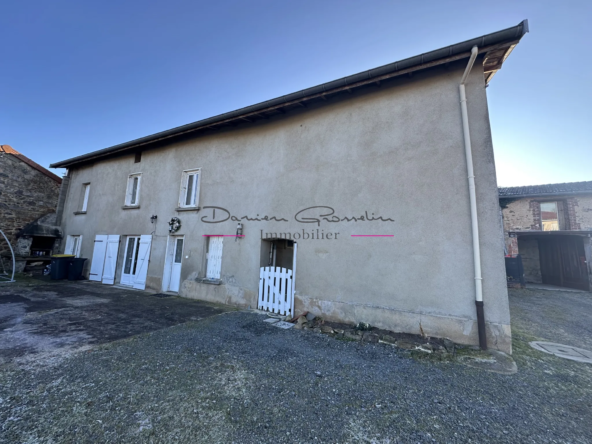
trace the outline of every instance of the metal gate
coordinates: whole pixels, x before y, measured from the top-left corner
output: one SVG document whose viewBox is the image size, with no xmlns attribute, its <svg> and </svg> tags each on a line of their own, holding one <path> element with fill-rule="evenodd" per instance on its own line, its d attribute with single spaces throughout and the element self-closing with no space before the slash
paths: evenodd
<svg viewBox="0 0 592 444">
<path fill-rule="evenodd" d="M 277 267 L 261 267 L 260 272 L 259 292 L 258 301 L 258 309 L 293 317 L 294 307 L 294 297 L 293 274 L 293 270 Z"/>
</svg>

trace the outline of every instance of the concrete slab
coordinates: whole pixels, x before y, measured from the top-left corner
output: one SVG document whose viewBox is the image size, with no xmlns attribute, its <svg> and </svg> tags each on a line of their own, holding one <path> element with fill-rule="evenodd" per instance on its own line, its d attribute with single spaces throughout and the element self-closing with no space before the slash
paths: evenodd
<svg viewBox="0 0 592 444">
<path fill-rule="evenodd" d="M 85 281 L 71 282 L 67 281 L 49 282 L 38 281 L 25 285 L 13 284 L 0 287 L 0 365 L 13 362 L 32 362 L 43 356 L 56 356 L 79 348 L 98 345 L 187 322 L 202 319 L 236 309 L 230 307 L 172 296 L 164 299 L 142 291 L 125 289 Z"/>
<path fill-rule="evenodd" d="M 542 290 L 560 292 L 583 292 L 585 291 L 581 290 L 570 288 L 544 284 L 533 284 L 529 283 L 525 285 L 527 289 L 538 290 Z"/>
<path fill-rule="evenodd" d="M 585 363 L 592 363 L 592 351 L 587 350 L 567 345 L 548 342 L 534 341 L 529 343 L 534 348 L 540 351 L 554 355 L 563 358 Z"/>
</svg>

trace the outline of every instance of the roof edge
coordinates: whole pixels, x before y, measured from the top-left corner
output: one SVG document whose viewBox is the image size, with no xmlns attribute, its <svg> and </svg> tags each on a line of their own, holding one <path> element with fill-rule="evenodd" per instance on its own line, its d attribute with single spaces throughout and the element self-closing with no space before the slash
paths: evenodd
<svg viewBox="0 0 592 444">
<path fill-rule="evenodd" d="M 60 184 L 62 183 L 62 178 L 53 173 L 35 162 L 26 156 L 16 150 L 9 145 L 0 145 L 0 153 L 8 154 L 13 156 L 40 172 L 46 176 Z"/>
<path fill-rule="evenodd" d="M 412 72 L 467 58 L 473 46 L 478 46 L 480 54 L 488 51 L 515 46 L 525 34 L 529 32 L 528 21 L 524 20 L 518 25 L 405 59 L 325 83 L 229 112 L 177 127 L 106 148 L 51 164 L 50 168 L 61 168 L 98 159 L 109 155 L 134 149 L 138 147 L 205 128 L 210 128 L 236 120 L 240 120 L 250 122 L 249 117 L 258 116 L 262 113 L 276 111 L 284 112 L 282 108 L 295 104 L 300 104 L 304 101 L 320 97 L 324 99 L 328 95 L 344 91 L 350 91 L 354 88 Z"/>
</svg>

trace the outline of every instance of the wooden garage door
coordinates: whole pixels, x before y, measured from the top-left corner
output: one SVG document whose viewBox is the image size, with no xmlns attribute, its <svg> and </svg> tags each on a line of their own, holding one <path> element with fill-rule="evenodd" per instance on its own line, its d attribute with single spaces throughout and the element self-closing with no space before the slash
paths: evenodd
<svg viewBox="0 0 592 444">
<path fill-rule="evenodd" d="M 589 282 L 585 258 L 583 242 L 580 237 L 570 236 L 562 236 L 557 238 L 539 240 L 539 246 L 542 280 L 544 284 L 556 285 L 589 291 Z"/>
</svg>

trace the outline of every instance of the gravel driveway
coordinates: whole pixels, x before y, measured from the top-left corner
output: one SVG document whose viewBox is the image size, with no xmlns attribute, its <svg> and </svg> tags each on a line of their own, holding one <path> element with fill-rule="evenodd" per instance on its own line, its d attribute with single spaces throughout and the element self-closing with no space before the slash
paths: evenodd
<svg viewBox="0 0 592 444">
<path fill-rule="evenodd" d="M 122 443 L 359 443 L 431 442 L 586 443 L 592 438 L 592 365 L 568 361 L 530 349 L 528 340 L 556 338 L 548 328 L 564 331 L 563 343 L 575 333 L 557 320 L 551 326 L 537 324 L 537 320 L 527 316 L 530 298 L 541 304 L 545 296 L 513 290 L 511 298 L 514 329 L 514 357 L 520 370 L 511 377 L 470 368 L 455 361 L 434 361 L 388 345 L 344 341 L 311 332 L 280 329 L 263 322 L 264 316 L 248 312 L 232 312 L 101 345 L 50 365 L 24 368 L 6 363 L 0 369 L 0 442 L 5 443 Z M 577 306 L 567 319 L 588 317 Z M 577 293 L 587 305 L 591 294 Z"/>
</svg>

